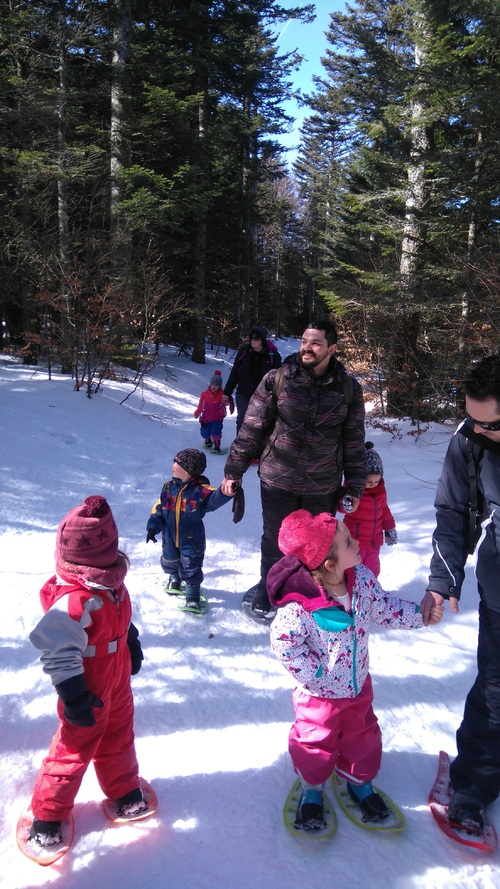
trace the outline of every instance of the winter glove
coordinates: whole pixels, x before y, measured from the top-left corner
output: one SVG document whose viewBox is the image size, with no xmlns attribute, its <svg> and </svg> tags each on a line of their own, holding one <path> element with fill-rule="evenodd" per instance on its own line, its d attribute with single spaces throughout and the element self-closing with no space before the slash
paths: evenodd
<svg viewBox="0 0 500 889">
<path fill-rule="evenodd" d="M 206 421 L 202 418 L 201 417 L 199 421 L 202 428 L 206 428 L 204 427 L 208 426 L 208 422 Z"/>
<path fill-rule="evenodd" d="M 233 414 L 235 409 L 235 405 L 234 400 L 232 396 L 229 396 L 228 401 L 230 413 L 231 415 Z"/>
<path fill-rule="evenodd" d="M 197 418 L 198 418 L 199 414 L 198 410 L 195 410 L 194 413 L 194 417 Z"/>
<path fill-rule="evenodd" d="M 157 542 L 156 537 L 156 532 L 152 529 L 148 529 L 147 532 L 146 543 L 150 542 L 148 541 L 152 541 L 155 543 Z"/>
<path fill-rule="evenodd" d="M 140 671 L 144 657 L 141 644 L 139 640 L 139 632 L 132 622 L 129 627 L 127 638 L 127 644 L 130 652 L 131 662 L 131 675 L 135 675 Z"/>
<path fill-rule="evenodd" d="M 82 673 L 79 675 L 64 681 L 55 686 L 60 699 L 64 705 L 64 715 L 67 721 L 73 725 L 80 727 L 89 727 L 94 725 L 96 721 L 92 708 L 103 708 L 104 705 L 101 699 L 99 698 L 86 688 L 85 681 Z"/>
<path fill-rule="evenodd" d="M 392 546 L 398 543 L 398 534 L 396 528 L 392 529 L 384 532 L 385 541 L 388 546 Z"/>
<path fill-rule="evenodd" d="M 232 502 L 233 522 L 238 523 L 242 520 L 244 516 L 245 506 L 245 498 L 243 488 L 238 484 L 236 492 Z M 234 487 L 237 483 L 233 482 L 233 491 Z"/>
</svg>

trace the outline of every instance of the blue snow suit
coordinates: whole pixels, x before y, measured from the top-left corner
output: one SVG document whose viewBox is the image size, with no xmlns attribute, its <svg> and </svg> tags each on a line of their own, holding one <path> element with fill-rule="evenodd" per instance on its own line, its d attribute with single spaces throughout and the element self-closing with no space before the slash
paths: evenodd
<svg viewBox="0 0 500 889">
<path fill-rule="evenodd" d="M 206 512 L 214 511 L 233 499 L 231 496 L 224 495 L 220 488 L 214 489 L 204 475 L 186 482 L 173 478 L 164 484 L 159 499 L 153 507 L 147 525 L 147 531 L 153 531 L 155 535 L 162 533 L 162 552 L 161 563 L 163 570 L 193 586 L 198 586 L 203 580 L 202 568 L 206 546 L 206 539 L 203 521 Z"/>
</svg>

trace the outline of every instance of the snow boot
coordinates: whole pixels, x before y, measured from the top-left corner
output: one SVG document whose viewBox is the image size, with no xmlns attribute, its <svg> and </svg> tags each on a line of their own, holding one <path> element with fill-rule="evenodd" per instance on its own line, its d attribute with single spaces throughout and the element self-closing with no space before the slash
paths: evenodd
<svg viewBox="0 0 500 889">
<path fill-rule="evenodd" d="M 212 447 L 213 445 L 212 439 L 208 438 L 204 441 L 204 447 L 207 448 L 207 449 Z"/>
<path fill-rule="evenodd" d="M 213 445 L 212 448 L 212 452 L 216 454 L 220 454 L 221 450 L 221 437 L 219 436 L 214 436 L 212 441 Z"/>
<path fill-rule="evenodd" d="M 350 796 L 362 812 L 362 820 L 366 822 L 370 821 L 377 822 L 385 819 L 391 814 L 384 800 L 374 789 L 370 781 L 359 785 L 347 782 L 347 789 Z"/>
<path fill-rule="evenodd" d="M 116 807 L 118 815 L 125 817 L 137 816 L 138 814 L 147 810 L 148 806 L 144 798 L 142 790 L 138 787 L 124 796 L 116 800 Z"/>
<path fill-rule="evenodd" d="M 38 819 L 34 819 L 29 834 L 29 839 L 34 841 L 38 846 L 47 847 L 57 845 L 62 842 L 62 821 L 47 821 Z"/>
<path fill-rule="evenodd" d="M 480 801 L 460 792 L 454 792 L 448 808 L 448 819 L 450 823 L 454 828 L 465 831 L 470 834 L 481 835 L 484 829 L 485 813 L 485 807 Z"/>
<path fill-rule="evenodd" d="M 177 577 L 170 575 L 166 588 L 168 593 L 169 589 L 170 590 L 174 591 L 168 595 L 174 595 L 181 590 L 181 580 Z"/>
<path fill-rule="evenodd" d="M 301 795 L 296 814 L 295 824 L 303 830 L 308 831 L 322 830 L 325 826 L 325 820 L 323 798 L 322 790 L 304 789 Z"/>
<path fill-rule="evenodd" d="M 194 586 L 186 583 L 185 600 L 185 606 L 193 610 L 200 610 L 200 586 Z"/>
</svg>

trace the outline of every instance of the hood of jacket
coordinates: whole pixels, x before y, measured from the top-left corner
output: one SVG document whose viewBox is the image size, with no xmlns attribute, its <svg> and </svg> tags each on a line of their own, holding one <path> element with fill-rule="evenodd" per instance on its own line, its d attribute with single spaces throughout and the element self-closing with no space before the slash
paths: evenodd
<svg viewBox="0 0 500 889">
<path fill-rule="evenodd" d="M 295 556 L 283 556 L 270 570 L 267 576 L 267 588 L 271 604 L 275 607 L 281 607 L 290 602 L 296 602 L 309 612 L 333 605 L 332 601 L 327 598 L 321 587 L 317 585 L 310 573 Z"/>
</svg>

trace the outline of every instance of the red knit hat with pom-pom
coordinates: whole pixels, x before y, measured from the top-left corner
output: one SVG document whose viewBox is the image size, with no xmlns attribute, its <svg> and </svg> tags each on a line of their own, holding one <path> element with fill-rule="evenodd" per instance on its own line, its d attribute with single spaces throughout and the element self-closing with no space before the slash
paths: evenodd
<svg viewBox="0 0 500 889">
<path fill-rule="evenodd" d="M 63 561 L 88 566 L 101 568 L 113 566 L 118 557 L 118 531 L 110 508 L 105 498 L 100 495 L 91 495 L 85 499 L 84 503 L 71 509 L 59 524 L 56 541 L 56 563 Z"/>
</svg>

